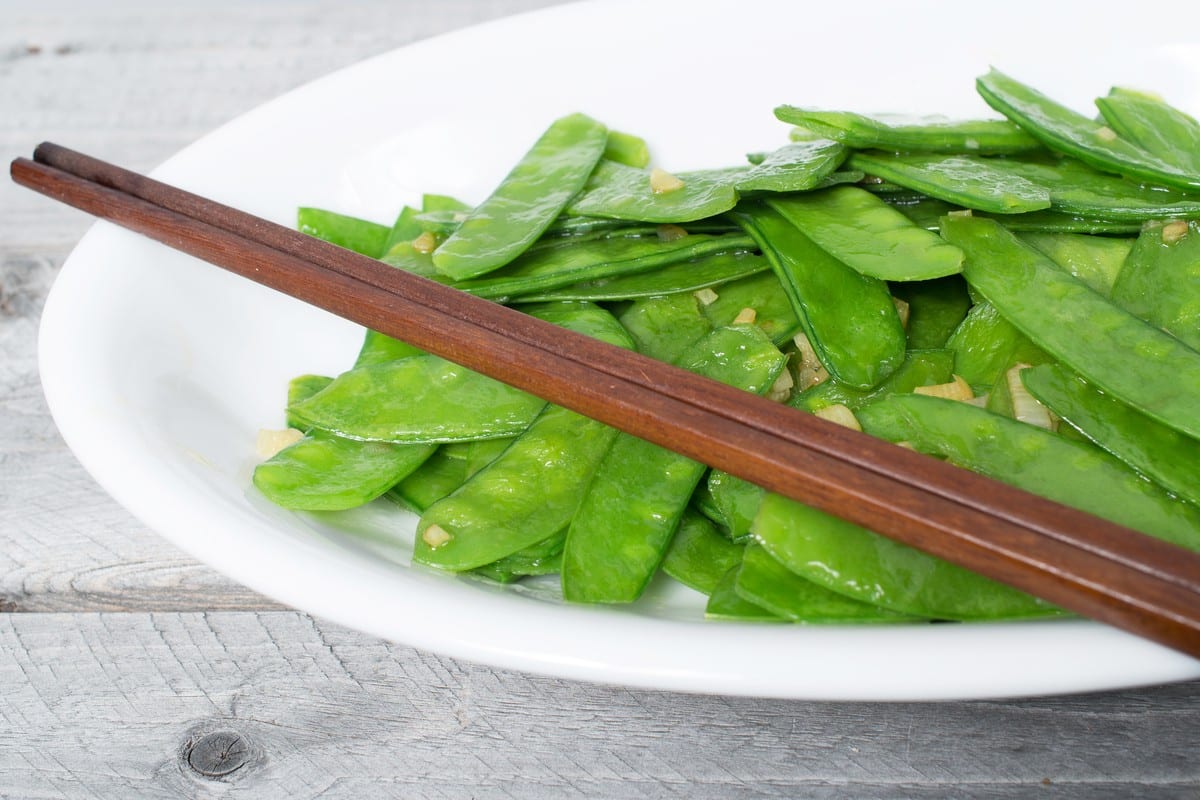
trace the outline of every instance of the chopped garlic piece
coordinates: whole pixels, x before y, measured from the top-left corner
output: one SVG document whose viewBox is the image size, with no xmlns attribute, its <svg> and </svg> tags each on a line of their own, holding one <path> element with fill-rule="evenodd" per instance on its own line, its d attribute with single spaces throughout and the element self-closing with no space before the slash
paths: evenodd
<svg viewBox="0 0 1200 800">
<path fill-rule="evenodd" d="M 968 401 L 974 399 L 974 394 L 969 384 L 960 376 L 955 374 L 952 381 L 948 383 L 917 387 L 912 391 L 916 394 L 961 401 Z"/>
<path fill-rule="evenodd" d="M 792 390 L 795 384 L 790 371 L 784 369 L 780 374 L 778 378 L 768 391 L 765 397 L 774 402 L 784 402 L 789 399 Z"/>
<path fill-rule="evenodd" d="M 794 335 L 793 340 L 799 357 L 796 369 L 795 383 L 798 391 L 804 391 L 829 379 L 829 373 L 819 359 L 811 343 L 804 333 Z"/>
<path fill-rule="evenodd" d="M 862 428 L 852 411 L 846 406 L 842 404 L 834 404 L 822 408 L 816 411 L 814 415 L 848 428 L 861 432 Z"/>
<path fill-rule="evenodd" d="M 756 320 L 756 310 L 749 307 L 747 307 L 742 309 L 734 319 L 733 318 L 732 324 L 753 324 Z"/>
<path fill-rule="evenodd" d="M 1029 364 L 1016 364 L 1005 373 L 1006 385 L 1010 394 L 1013 410 L 1013 417 L 1017 420 L 1044 429 L 1053 431 L 1056 427 L 1056 422 L 1049 409 L 1034 398 L 1025 387 L 1020 377 L 1020 371 L 1029 368 Z"/>
<path fill-rule="evenodd" d="M 413 249 L 417 252 L 424 254 L 432 253 L 437 247 L 437 240 L 433 232 L 425 231 L 414 239 L 411 242 Z"/>
<path fill-rule="evenodd" d="M 1106 142 L 1113 142 L 1118 139 L 1118 135 L 1114 130 L 1107 126 L 1103 126 L 1097 130 L 1096 134 L 1099 139 Z"/>
<path fill-rule="evenodd" d="M 656 233 L 659 240 L 666 242 L 675 241 L 686 237 L 689 235 L 686 229 L 678 225 L 672 224 L 662 224 L 657 226 Z"/>
<path fill-rule="evenodd" d="M 256 442 L 256 451 L 260 458 L 265 460 L 271 458 L 279 452 L 302 439 L 304 435 L 302 431 L 292 428 L 280 430 L 262 429 L 258 431 Z"/>
<path fill-rule="evenodd" d="M 649 181 L 650 187 L 653 193 L 658 194 L 665 194 L 677 191 L 684 187 L 684 182 L 676 176 L 660 168 L 656 167 L 651 170 Z"/>
<path fill-rule="evenodd" d="M 452 535 L 443 528 L 437 525 L 431 525 L 422 533 L 422 541 L 431 548 L 435 549 L 446 544 L 452 539 Z"/>
<path fill-rule="evenodd" d="M 793 342 L 801 358 L 801 365 L 808 367 L 815 368 L 821 364 L 815 350 L 810 341 L 804 333 L 798 333 L 793 338 Z"/>
<path fill-rule="evenodd" d="M 701 305 L 706 306 L 710 305 L 716 301 L 720 296 L 714 290 L 706 287 L 693 292 L 694 297 L 696 298 Z"/>
<path fill-rule="evenodd" d="M 1164 225 L 1161 232 L 1162 242 L 1168 245 L 1174 244 L 1184 238 L 1188 234 L 1189 228 L 1187 221 L 1177 220 Z"/>
<path fill-rule="evenodd" d="M 907 329 L 910 315 L 910 304 L 902 299 L 893 297 L 893 302 L 896 308 L 902 327 Z"/>
</svg>

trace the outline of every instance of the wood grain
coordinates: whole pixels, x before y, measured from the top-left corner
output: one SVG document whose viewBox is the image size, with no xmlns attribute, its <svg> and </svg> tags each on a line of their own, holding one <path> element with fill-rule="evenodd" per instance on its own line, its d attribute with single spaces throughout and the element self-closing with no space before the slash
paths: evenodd
<svg viewBox="0 0 1200 800">
<path fill-rule="evenodd" d="M 1200 763 L 1193 757 L 1200 732 L 1200 716 L 1188 708 L 1189 688 L 1177 686 L 1114 694 L 1026 701 L 888 705 L 800 703 L 635 691 L 492 670 L 395 646 L 290 611 L 273 613 L 12 615 L 0 619 L 0 684 L 10 688 L 0 710 L 0 796 L 36 786 L 53 788 L 52 796 L 410 797 L 960 797 L 969 792 L 991 797 L 1026 797 L 1051 785 L 1055 797 L 1115 796 L 1184 797 L 1200 788 Z M 233 760 L 243 764 L 220 778 L 205 778 L 189 765 L 189 751 L 206 737 L 239 742 Z"/>
</svg>

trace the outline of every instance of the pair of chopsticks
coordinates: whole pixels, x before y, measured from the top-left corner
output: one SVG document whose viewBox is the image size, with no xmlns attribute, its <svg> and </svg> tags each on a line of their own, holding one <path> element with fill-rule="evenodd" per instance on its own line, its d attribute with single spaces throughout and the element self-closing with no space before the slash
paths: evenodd
<svg viewBox="0 0 1200 800">
<path fill-rule="evenodd" d="M 20 184 L 282 292 L 719 469 L 1070 609 L 1200 658 L 1200 555 L 931 458 L 648 358 L 563 329 L 60 146 L 44 142 L 30 159 L 19 158 L 10 165 L 13 179 Z"/>
</svg>

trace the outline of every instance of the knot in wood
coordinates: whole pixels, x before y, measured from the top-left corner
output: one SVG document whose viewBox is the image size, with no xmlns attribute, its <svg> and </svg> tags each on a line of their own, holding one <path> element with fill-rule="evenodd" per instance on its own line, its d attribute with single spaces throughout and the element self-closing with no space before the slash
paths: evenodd
<svg viewBox="0 0 1200 800">
<path fill-rule="evenodd" d="M 251 760 L 251 750 L 242 734 L 230 731 L 219 731 L 204 735 L 193 744 L 187 754 L 187 763 L 191 768 L 205 777 L 218 778 L 227 776 L 246 765 Z"/>
</svg>

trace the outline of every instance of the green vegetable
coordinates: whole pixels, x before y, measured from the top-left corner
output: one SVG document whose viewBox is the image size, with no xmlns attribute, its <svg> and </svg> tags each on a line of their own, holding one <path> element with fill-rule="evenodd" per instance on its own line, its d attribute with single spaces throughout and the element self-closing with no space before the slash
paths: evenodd
<svg viewBox="0 0 1200 800">
<path fill-rule="evenodd" d="M 1200 224 L 1176 222 L 1174 236 L 1168 235 L 1166 226 L 1151 224 L 1146 226 L 1118 273 L 1112 289 L 1112 301 L 1146 322 L 1168 332 L 1195 350 L 1200 350 Z"/>
<path fill-rule="evenodd" d="M 1200 122 L 1152 95 L 1128 89 L 1113 88 L 1107 97 L 1098 98 L 1095 102 L 1108 126 L 1120 136 L 1162 160 L 1194 175 L 1200 175 L 1200 155 L 1195 144 L 1200 140 Z"/>
<path fill-rule="evenodd" d="M 1183 190 L 1200 189 L 1200 175 L 1166 162 L 1144 149 L 1115 135 L 1105 124 L 1068 109 L 1035 90 L 993 69 L 987 74 L 977 79 L 976 86 L 984 100 L 1050 149 L 1076 158 L 1100 170 Z"/>
<path fill-rule="evenodd" d="M 746 547 L 743 560 L 735 578 L 734 590 L 741 598 L 778 616 L 795 622 L 855 624 L 903 621 L 911 618 L 834 592 L 794 573 L 778 561 L 761 545 L 753 543 Z"/>
<path fill-rule="evenodd" d="M 309 207 L 297 213 L 302 230 L 386 263 L 665 362 L 671 362 L 809 412 L 845 405 L 865 431 L 1190 548 L 1200 548 L 1200 247 L 1200 122 L 1154 96 L 1116 88 L 1096 102 L 1104 119 L 1088 119 L 994 70 L 976 86 L 1004 120 L 904 119 L 779 106 L 781 147 L 749 154 L 744 165 L 670 173 L 653 170 L 646 141 L 578 114 L 557 120 L 478 208 L 436 193 L 401 211 L 389 226 Z M 305 437 L 258 466 L 253 480 L 267 498 L 294 510 L 346 509 L 382 495 L 420 515 L 414 562 L 498 584 L 558 573 L 568 602 L 631 603 L 661 571 L 707 596 L 706 617 L 747 622 L 878 623 L 1054 617 L 1063 612 L 1043 601 L 493 381 L 379 333 L 367 330 L 352 368 L 335 378 L 303 375 L 289 383 L 287 421 Z M 916 394 L 918 388 L 964 379 L 977 394 L 968 404 Z"/>
<path fill-rule="evenodd" d="M 1191 436 L 1200 436 L 1200 355 L 1169 335 L 1119 308 L 990 220 L 947 217 L 942 224 L 943 235 L 967 253 L 967 264 L 964 274 L 969 284 L 995 307 L 1008 320 L 1050 354 L 1100 388 L 1133 405 L 1163 423 Z M 1045 303 L 1053 303 L 1054 315 L 1045 313 Z M 1086 339 L 1077 334 L 1083 329 L 1091 332 Z"/>
<path fill-rule="evenodd" d="M 1039 149 L 1038 142 L 1012 123 L 1004 120 L 949 121 L 941 119 L 890 119 L 886 117 L 872 117 L 847 111 L 825 111 L 785 105 L 775 108 L 775 116 L 780 120 L 857 149 L 874 149 L 902 152 L 1009 154 Z"/>
<path fill-rule="evenodd" d="M 1063 438 L 1043 429 L 1018 422 L 964 403 L 916 395 L 894 395 L 857 413 L 865 431 L 893 441 L 906 441 L 920 451 L 950 459 L 955 463 L 1004 482 L 1194 550 L 1200 550 L 1200 509 L 1179 501 L 1108 454 L 1086 442 Z"/>
<path fill-rule="evenodd" d="M 554 220 L 587 180 L 607 145 L 607 130 L 603 125 L 581 114 L 575 114 L 555 121 L 488 198 L 475 208 L 452 236 L 439 246 L 432 257 L 436 268 L 456 281 L 475 277 L 508 264 L 530 246 Z"/>
<path fill-rule="evenodd" d="M 771 206 L 826 252 L 866 276 L 895 281 L 917 281 L 942 277 L 961 272 L 963 253 L 931 232 L 917 226 L 902 214 L 870 193 L 856 187 L 844 186 L 772 202 Z"/>
<path fill-rule="evenodd" d="M 782 620 L 779 616 L 743 598 L 737 593 L 736 584 L 740 563 L 730 569 L 711 591 L 704 615 L 709 619 L 767 622 L 778 622 Z"/>
<path fill-rule="evenodd" d="M 765 495 L 752 532 L 772 556 L 791 571 L 812 582 L 844 596 L 910 616 L 933 619 L 972 620 L 1050 616 L 1058 614 L 1054 608 L 1026 594 L 812 508 L 774 494 Z"/>
<path fill-rule="evenodd" d="M 421 517 L 414 554 L 415 562 L 446 570 L 461 571 L 484 566 L 544 540 L 568 527 L 591 477 L 618 431 L 559 406 L 549 405 L 503 453 L 451 495 L 433 504 Z M 608 316 L 608 324 L 593 326 L 593 335 L 617 346 L 632 347 L 632 342 L 616 320 Z M 577 312 L 600 322 L 608 315 L 595 306 L 585 306 Z M 528 480 L 537 475 L 538 491 L 527 491 Z"/>
<path fill-rule="evenodd" d="M 662 562 L 662 571 L 682 583 L 706 595 L 710 595 L 724 576 L 741 563 L 745 546 L 731 542 L 718 531 L 712 522 L 700 514 L 690 510 L 685 510 Z"/>
<path fill-rule="evenodd" d="M 1021 379 L 1028 390 L 1058 416 L 1100 447 L 1178 496 L 1193 503 L 1200 503 L 1200 470 L 1195 469 L 1198 442 L 1154 421 L 1138 411 L 1095 389 L 1080 377 L 1058 365 L 1042 365 L 1021 372 Z"/>
<path fill-rule="evenodd" d="M 570 526 L 564 552 L 562 578 L 563 594 L 567 600 L 597 603 L 633 602 L 640 595 L 658 567 L 686 506 L 705 470 L 704 465 L 629 434 L 620 433 L 600 464 Z M 676 363 L 683 368 L 753 393 L 763 393 L 774 383 L 786 360 L 762 332 L 750 325 L 719 328 L 683 353 Z"/>
<path fill-rule="evenodd" d="M 562 240 L 530 252 L 517 261 L 485 278 L 458 283 L 457 287 L 476 296 L 500 300 L 538 294 L 580 282 L 643 273 L 659 267 L 690 261 L 718 253 L 744 252 L 753 249 L 753 241 L 740 234 L 713 235 L 696 234 L 676 239 L 664 240 L 656 235 L 604 237 L 588 241 Z"/>
<path fill-rule="evenodd" d="M 659 223 L 684 223 L 710 217 L 729 210 L 736 204 L 738 195 L 735 186 L 722 171 L 688 173 L 677 176 L 682 182 L 680 188 L 656 192 L 652 186 L 652 172 L 602 160 L 583 189 L 567 208 L 569 214 Z"/>
<path fill-rule="evenodd" d="M 387 226 L 317 208 L 301 207 L 297 213 L 297 230 L 370 257 L 377 258 L 383 254 L 389 233 Z"/>
<path fill-rule="evenodd" d="M 769 205 L 747 205 L 737 215 L 738 221 L 759 244 L 788 295 L 793 308 L 823 364 L 836 379 L 864 389 L 876 385 L 895 370 L 904 358 L 905 337 L 885 282 L 861 275 L 821 249 L 785 218 L 779 209 L 788 209 L 787 201 L 779 200 Z"/>
<path fill-rule="evenodd" d="M 967 156 L 949 156 L 918 154 L 891 154 L 859 152 L 851 156 L 849 162 L 851 166 L 935 198 L 974 209 L 1005 215 L 1030 212 L 1051 207 L 1050 192 L 1045 188 L 991 161 Z"/>
</svg>

